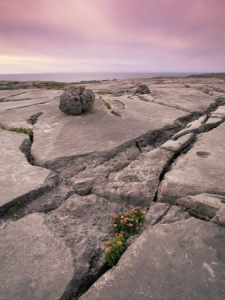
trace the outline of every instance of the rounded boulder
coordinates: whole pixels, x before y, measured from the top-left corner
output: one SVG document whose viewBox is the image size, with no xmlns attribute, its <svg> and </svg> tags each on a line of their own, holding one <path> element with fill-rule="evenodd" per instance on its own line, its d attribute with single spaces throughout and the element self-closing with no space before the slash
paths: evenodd
<svg viewBox="0 0 225 300">
<path fill-rule="evenodd" d="M 64 91 L 60 97 L 60 100 L 59 109 L 63 112 L 68 115 L 79 115 L 86 111 L 90 109 L 94 103 L 95 99 L 95 95 L 92 91 L 88 89 L 86 90 L 84 86 L 78 86 L 80 87 L 74 86 L 68 86 L 70 87 L 66 87 Z"/>
<path fill-rule="evenodd" d="M 139 85 L 136 91 L 136 93 L 143 94 L 150 94 L 151 93 L 147 85 L 143 84 L 142 84 L 140 85 Z"/>
</svg>

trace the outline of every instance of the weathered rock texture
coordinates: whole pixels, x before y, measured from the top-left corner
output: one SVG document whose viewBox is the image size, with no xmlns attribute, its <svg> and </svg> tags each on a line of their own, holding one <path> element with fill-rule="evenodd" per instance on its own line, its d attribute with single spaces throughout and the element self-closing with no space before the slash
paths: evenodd
<svg viewBox="0 0 225 300">
<path fill-rule="evenodd" d="M 18 221 L 8 224 L 4 229 L 0 229 L 0 263 L 1 267 L 0 278 L 1 283 L 0 294 L 0 299 L 3 300 L 16 299 L 14 300 L 29 299 L 41 300 L 48 299 L 59 299 L 65 291 L 68 284 L 73 276 L 74 269 L 73 264 L 73 258 L 70 250 L 63 240 L 53 234 L 44 223 L 45 216 L 41 214 L 32 214 Z"/>
<path fill-rule="evenodd" d="M 221 195 L 225 195 L 225 153 L 224 149 L 225 141 L 225 124 L 221 124 L 220 126 L 207 133 L 204 133 L 198 136 L 196 141 L 191 149 L 186 154 L 182 155 L 177 159 L 172 167 L 172 170 L 166 174 L 161 186 L 159 194 L 159 201 L 175 203 L 177 199 L 189 195 L 194 195 L 204 193 L 208 193 Z"/>
<path fill-rule="evenodd" d="M 158 186 L 161 175 L 176 152 L 179 151 L 190 143 L 193 137 L 192 135 L 188 135 L 177 141 L 171 141 L 170 145 L 167 143 L 163 144 L 161 147 L 140 155 L 136 160 L 132 162 L 126 167 L 123 170 L 110 174 L 107 181 L 98 183 L 93 188 L 93 193 L 123 204 L 147 206 L 148 207 L 154 199 Z"/>
<path fill-rule="evenodd" d="M 87 90 L 83 87 L 70 86 L 69 88 L 64 91 L 60 97 L 59 109 L 63 112 L 68 115 L 79 115 L 84 112 L 90 109 L 92 106 L 95 100 L 95 95 L 91 90 Z"/>
<path fill-rule="evenodd" d="M 125 299 L 134 300 L 138 299 L 143 300 L 151 299 L 158 300 L 177 300 L 181 299 L 190 300 L 223 300 L 225 292 L 224 278 L 225 274 L 225 255 L 224 251 L 225 243 L 225 228 L 209 223 L 191 218 L 187 220 L 177 222 L 167 225 L 158 225 L 152 228 L 147 229 L 128 249 L 122 257 L 117 267 L 107 272 L 93 285 L 89 291 L 80 298 L 82 300 L 123 300 Z"/>
<path fill-rule="evenodd" d="M 139 85 L 136 91 L 136 94 L 150 94 L 151 93 L 148 86 L 144 84 L 140 84 L 142 85 Z"/>
<path fill-rule="evenodd" d="M 15 133 L 0 129 L 1 150 L 0 163 L 0 185 L 1 189 L 0 202 L 0 214 L 10 205 L 14 204 L 19 201 L 24 201 L 39 195 L 42 192 L 47 190 L 54 185 L 54 179 L 51 175 L 51 171 L 46 169 L 41 168 L 36 166 L 31 166 L 28 162 L 25 156 L 20 149 L 21 145 L 26 145 L 30 143 L 28 135 Z"/>
<path fill-rule="evenodd" d="M 154 78 L 150 79 L 118 80 L 86 83 L 87 90 L 81 89 L 75 91 L 70 87 L 64 92 L 79 98 L 78 105 L 81 112 L 83 103 L 89 105 L 82 97 L 90 89 L 98 96 L 92 111 L 74 117 L 62 113 L 59 109 L 61 91 L 43 89 L 0 91 L 0 125 L 1 163 L 0 196 L 1 210 L 0 229 L 1 299 L 68 300 L 74 295 L 81 296 L 107 269 L 103 261 L 103 250 L 105 241 L 113 238 L 111 216 L 138 204 L 147 211 L 146 221 L 139 234 L 129 239 L 130 248 L 125 252 L 117 266 L 102 277 L 82 298 L 94 300 L 136 299 L 181 300 L 220 300 L 224 299 L 224 241 L 225 231 L 224 185 L 225 159 L 224 155 L 225 119 L 225 84 L 222 79 L 206 78 Z M 29 128 L 34 130 L 34 141 L 32 145 L 26 135 L 5 131 L 11 126 Z M 135 93 L 139 85 L 145 85 L 151 90 L 151 94 Z M 26 159 L 30 146 L 36 165 L 32 167 Z"/>
</svg>

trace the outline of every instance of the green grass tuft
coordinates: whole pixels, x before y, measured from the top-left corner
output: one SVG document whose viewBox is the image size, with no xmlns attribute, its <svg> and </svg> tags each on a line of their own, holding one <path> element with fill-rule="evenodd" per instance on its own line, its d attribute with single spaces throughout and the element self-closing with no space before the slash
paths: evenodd
<svg viewBox="0 0 225 300">
<path fill-rule="evenodd" d="M 79 297 L 77 296 L 73 296 L 68 300 L 79 300 Z"/>
<path fill-rule="evenodd" d="M 111 103 L 106 102 L 103 98 L 102 100 L 106 108 L 110 110 L 112 108 L 110 104 Z"/>
<path fill-rule="evenodd" d="M 14 205 L 8 209 L 7 213 L 8 215 L 12 215 L 16 213 L 17 211 L 25 206 L 25 202 L 23 201 L 19 201 L 21 202 L 18 202 Z"/>
<path fill-rule="evenodd" d="M 21 128 L 12 127 L 8 129 L 8 131 L 12 131 L 14 132 L 28 134 L 30 138 L 31 141 L 33 141 L 33 136 L 34 134 L 32 129 L 20 127 Z"/>
</svg>

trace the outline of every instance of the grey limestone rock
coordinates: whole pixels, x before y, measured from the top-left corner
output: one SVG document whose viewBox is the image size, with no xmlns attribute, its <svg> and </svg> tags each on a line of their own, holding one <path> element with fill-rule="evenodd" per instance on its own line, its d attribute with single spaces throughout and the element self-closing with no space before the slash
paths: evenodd
<svg viewBox="0 0 225 300">
<path fill-rule="evenodd" d="M 0 214 L 6 210 L 8 206 L 22 200 L 24 201 L 40 194 L 42 191 L 50 189 L 55 184 L 51 180 L 52 175 L 50 170 L 45 169 L 35 166 L 31 166 L 28 162 L 25 156 L 21 151 L 21 145 L 28 143 L 28 136 L 24 134 L 12 132 L 0 129 L 0 143 L 1 147 L 0 168 L 0 187 L 1 191 L 0 200 Z"/>
<path fill-rule="evenodd" d="M 177 199 L 190 195 L 203 194 L 201 193 L 224 195 L 225 191 L 225 164 L 224 166 L 225 156 L 224 146 L 225 140 L 225 124 L 221 124 L 220 126 L 207 133 L 204 133 L 198 136 L 192 148 L 184 155 L 179 156 L 172 166 L 171 170 L 167 172 L 161 184 L 158 194 L 159 202 L 166 202 L 172 204 L 176 203 Z"/>
<path fill-rule="evenodd" d="M 153 202 L 150 207 L 145 217 L 145 221 L 143 225 L 145 228 L 150 225 L 150 226 L 154 226 L 155 225 L 162 220 L 162 218 L 166 215 L 170 208 L 170 205 L 166 203 L 157 203 Z"/>
<path fill-rule="evenodd" d="M 224 197 L 217 195 L 203 193 L 196 195 L 192 196 L 188 195 L 188 196 L 177 199 L 176 204 L 186 208 L 190 213 L 190 214 L 199 218 L 200 218 L 208 220 L 214 217 L 219 210 L 223 208 L 225 208 L 225 204 L 223 203 L 224 199 Z"/>
<path fill-rule="evenodd" d="M 225 226 L 225 207 L 222 208 L 218 211 L 216 215 L 211 221 L 220 225 Z"/>
<path fill-rule="evenodd" d="M 70 249 L 60 237 L 56 237 L 49 229 L 44 222 L 44 215 L 35 213 L 25 217 L 18 221 L 9 223 L 5 228 L 0 230 L 0 236 L 1 240 L 0 247 L 0 262 L 1 266 L 0 279 L 1 283 L 0 296 L 0 300 L 7 300 L 11 299 L 18 300 L 26 299 L 41 300 L 59 299 L 66 290 L 68 285 L 73 277 L 74 270 L 73 259 Z"/>
<path fill-rule="evenodd" d="M 88 89 L 86 90 L 84 86 L 76 87 L 78 86 L 70 86 L 70 87 L 65 89 L 65 90 L 60 97 L 59 109 L 63 112 L 68 115 L 79 115 L 84 112 L 90 109 L 92 106 L 95 100 L 95 95 L 92 91 Z"/>
<path fill-rule="evenodd" d="M 191 216 L 187 213 L 183 207 L 171 206 L 171 207 L 168 212 L 165 216 L 160 223 L 161 224 L 169 224 L 174 223 L 176 222 L 185 220 L 191 218 Z"/>
<path fill-rule="evenodd" d="M 160 300 L 179 300 L 183 299 L 188 300 L 223 300 L 225 292 L 224 278 L 225 274 L 225 251 L 224 253 L 225 242 L 224 235 L 225 231 L 224 227 L 211 223 L 192 218 L 170 224 L 157 225 L 149 228 L 132 244 L 121 258 L 117 266 L 104 274 L 79 300 L 122 300 L 126 299 L 133 300 L 145 300 L 149 299 Z"/>
<path fill-rule="evenodd" d="M 142 94 L 150 94 L 151 93 L 147 85 L 143 84 L 142 84 L 140 85 L 139 85 L 135 93 L 135 94 L 139 94 L 137 93 Z"/>
<path fill-rule="evenodd" d="M 92 195 L 82 197 L 78 195 L 72 195 L 57 209 L 48 215 L 46 219 L 46 224 L 57 237 L 61 237 L 70 248 L 73 256 L 74 266 L 74 271 L 73 280 L 70 289 L 72 289 L 75 294 L 80 294 L 98 275 L 104 267 L 103 254 L 104 245 L 106 241 L 112 239 L 113 235 L 111 225 L 111 216 L 120 212 L 123 211 L 123 207 L 116 203 L 111 203 L 105 199 Z"/>
</svg>

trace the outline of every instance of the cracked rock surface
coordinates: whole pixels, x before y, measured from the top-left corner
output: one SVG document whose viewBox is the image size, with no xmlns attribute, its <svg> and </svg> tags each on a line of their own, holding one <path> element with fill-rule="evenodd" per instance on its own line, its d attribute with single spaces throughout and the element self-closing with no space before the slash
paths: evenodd
<svg viewBox="0 0 225 300">
<path fill-rule="evenodd" d="M 225 122 L 225 83 L 222 78 L 157 78 L 90 82 L 84 85 L 86 90 L 91 89 L 95 94 L 96 100 L 92 109 L 79 116 L 64 115 L 58 108 L 62 90 L 35 89 L 35 85 L 28 83 L 20 90 L 0 90 L 0 143 L 1 147 L 0 190 L 0 229 L 1 241 L 0 250 L 1 284 L 0 299 L 70 300 L 72 296 L 78 296 L 82 299 L 101 300 L 147 299 L 166 300 L 220 300 L 224 299 L 225 235 Z M 115 268 L 109 270 L 103 259 L 104 242 L 113 238 L 111 216 L 130 209 L 139 204 L 146 212 L 146 220 L 139 233 L 128 241 L 128 248 Z M 33 142 L 27 135 L 6 130 L 12 127 L 22 127 L 34 130 Z M 152 94 L 134 94 L 139 85 L 146 85 Z M 33 166 L 26 160 L 33 155 Z"/>
<path fill-rule="evenodd" d="M 172 203 L 175 203 L 176 199 L 189 195 L 194 195 L 204 193 L 208 193 L 221 195 L 225 195 L 225 152 L 224 148 L 225 142 L 225 124 L 221 124 L 220 126 L 207 133 L 203 133 L 197 137 L 197 140 L 188 152 L 177 159 L 172 167 L 171 171 L 166 174 L 164 179 L 161 184 L 160 191 L 158 196 L 160 201 Z"/>
<path fill-rule="evenodd" d="M 203 300 L 223 300 L 225 292 L 224 278 L 225 274 L 225 258 L 224 249 L 225 245 L 224 232 L 224 228 L 214 224 L 190 218 L 190 219 L 166 225 L 156 225 L 155 227 L 147 229 L 128 249 L 120 260 L 118 265 L 113 269 L 104 274 L 80 299 L 83 300 L 112 300 L 137 299 L 144 300 L 148 299 L 163 300 L 174 300 L 183 299 L 192 300 L 196 299 Z"/>
<path fill-rule="evenodd" d="M 1 281 L 0 298 L 3 300 L 13 299 L 17 300 L 26 299 L 59 299 L 66 289 L 73 275 L 73 258 L 70 250 L 62 239 L 56 237 L 48 228 L 45 224 L 43 214 L 32 214 L 15 222 L 8 224 L 5 228 L 0 230 L 1 243 L 0 245 Z"/>
<path fill-rule="evenodd" d="M 51 182 L 49 179 L 51 172 L 50 170 L 45 169 L 35 166 L 31 166 L 28 162 L 24 154 L 20 150 L 20 146 L 24 143 L 29 143 L 28 136 L 24 134 L 18 134 L 14 132 L 11 132 L 0 129 L 1 150 L 0 163 L 1 167 L 0 170 L 0 184 L 1 188 L 0 205 L 0 213 L 12 202 L 23 200 L 23 201 L 28 199 L 34 196 L 42 191 L 46 190 L 51 187 Z"/>
</svg>

